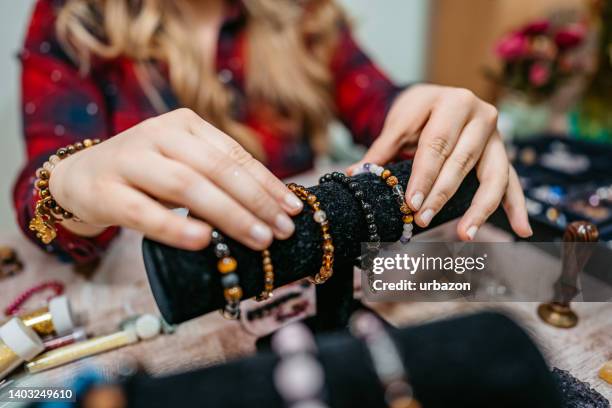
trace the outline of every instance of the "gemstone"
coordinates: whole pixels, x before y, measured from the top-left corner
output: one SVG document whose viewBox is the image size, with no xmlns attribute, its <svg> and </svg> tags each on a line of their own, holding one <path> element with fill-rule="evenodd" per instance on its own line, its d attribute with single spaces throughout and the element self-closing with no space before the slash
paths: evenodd
<svg viewBox="0 0 612 408">
<path fill-rule="evenodd" d="M 264 264 L 263 270 L 264 268 L 264 272 L 268 273 L 273 272 L 273 266 L 270 264 L 266 264 L 265 266 Z"/>
<path fill-rule="evenodd" d="M 237 262 L 234 258 L 230 256 L 226 256 L 219 260 L 217 265 L 218 269 L 221 274 L 225 274 L 230 273 L 235 271 L 237 267 Z"/>
<path fill-rule="evenodd" d="M 394 194 L 403 198 L 404 196 L 404 192 L 403 187 L 399 184 L 397 184 L 393 186 L 392 190 Z"/>
<path fill-rule="evenodd" d="M 406 232 L 412 232 L 414 227 L 413 228 L 413 224 L 409 223 L 403 225 L 403 231 Z"/>
<path fill-rule="evenodd" d="M 48 185 L 48 180 L 44 179 L 40 179 L 36 181 L 35 186 L 36 188 L 40 190 L 47 189 Z"/>
<path fill-rule="evenodd" d="M 368 241 L 373 242 L 379 242 L 380 240 L 380 236 L 377 234 L 372 234 L 368 237 Z"/>
<path fill-rule="evenodd" d="M 219 243 L 215 245 L 215 249 L 214 250 L 215 254 L 218 258 L 222 258 L 230 255 L 228 245 L 224 243 Z"/>
<path fill-rule="evenodd" d="M 377 226 L 375 224 L 371 223 L 372 224 L 368 224 L 368 231 L 371 233 L 376 233 L 377 231 Z"/>
<path fill-rule="evenodd" d="M 387 185 L 393 187 L 396 185 L 398 185 L 398 181 L 399 182 L 396 176 L 391 176 L 386 179 L 386 181 Z"/>
<path fill-rule="evenodd" d="M 91 147 L 93 145 L 93 141 L 90 139 L 84 139 L 82 143 L 85 148 Z"/>
<path fill-rule="evenodd" d="M 310 205 L 314 204 L 317 200 L 317 197 L 313 194 L 309 194 L 306 199 L 307 203 Z"/>
<path fill-rule="evenodd" d="M 370 212 L 372 208 L 370 204 L 366 202 L 362 201 L 361 204 L 362 209 L 366 212 Z"/>
<path fill-rule="evenodd" d="M 217 242 L 221 240 L 222 239 L 221 235 L 218 231 L 214 230 L 213 230 L 211 234 L 211 239 L 212 237 L 213 242 Z"/>
<path fill-rule="evenodd" d="M 612 360 L 610 360 L 602 366 L 602 367 L 599 371 L 599 377 L 610 384 L 612 384 Z"/>
<path fill-rule="evenodd" d="M 358 190 L 354 192 L 354 194 L 355 198 L 360 199 L 362 199 L 364 196 L 364 192 L 362 190 Z"/>
<path fill-rule="evenodd" d="M 367 171 L 369 171 L 371 166 L 373 165 L 370 163 L 366 163 L 363 165 L 363 169 Z"/>
<path fill-rule="evenodd" d="M 357 182 L 352 182 L 348 184 L 349 189 L 354 190 L 358 189 L 359 185 Z"/>
<path fill-rule="evenodd" d="M 343 178 L 343 174 L 339 172 L 333 172 L 332 174 L 332 178 L 337 181 L 339 181 Z"/>
<path fill-rule="evenodd" d="M 385 180 L 391 176 L 391 174 L 390 170 L 386 169 L 382 172 L 381 177 L 381 179 L 382 177 L 384 181 Z"/>
<path fill-rule="evenodd" d="M 376 176 L 381 176 L 381 175 L 384 170 L 382 167 L 378 166 L 377 166 L 374 171 L 374 174 L 378 175 Z"/>
<path fill-rule="evenodd" d="M 408 237 L 402 236 L 400 239 L 400 243 L 404 244 L 404 245 L 410 242 L 410 238 L 412 237 Z"/>
<path fill-rule="evenodd" d="M 409 215 L 404 215 L 402 219 L 405 224 L 411 224 L 414 220 L 414 216 L 411 214 L 407 214 Z"/>
<path fill-rule="evenodd" d="M 239 301 L 242 297 L 243 293 L 241 288 L 238 286 L 233 286 L 235 287 L 226 288 L 224 291 L 224 297 L 225 297 L 227 301 Z"/>
<path fill-rule="evenodd" d="M 230 274 L 223 275 L 221 278 L 221 282 L 223 287 L 226 288 L 230 288 L 236 286 L 238 286 L 239 282 L 239 278 L 237 274 L 235 273 L 228 273 Z"/>
<path fill-rule="evenodd" d="M 412 213 L 412 211 L 409 206 L 405 203 L 403 203 L 400 207 L 400 211 L 404 214 L 408 215 Z"/>
<path fill-rule="evenodd" d="M 322 210 L 318 210 L 317 212 L 316 210 L 313 216 L 314 221 L 320 224 L 327 220 L 327 216 L 325 212 Z"/>
<path fill-rule="evenodd" d="M 334 247 L 333 245 L 328 243 L 323 246 L 323 251 L 326 253 L 333 253 L 334 251 Z"/>
<path fill-rule="evenodd" d="M 74 148 L 78 151 L 82 150 L 84 148 L 83 143 L 79 141 L 74 144 Z"/>
<path fill-rule="evenodd" d="M 372 213 L 368 213 L 365 217 L 367 223 L 373 223 L 375 220 L 374 215 Z"/>
</svg>

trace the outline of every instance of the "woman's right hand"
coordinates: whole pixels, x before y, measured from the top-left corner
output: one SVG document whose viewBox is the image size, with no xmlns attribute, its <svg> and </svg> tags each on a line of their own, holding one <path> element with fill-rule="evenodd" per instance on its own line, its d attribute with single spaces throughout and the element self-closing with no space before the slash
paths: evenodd
<svg viewBox="0 0 612 408">
<path fill-rule="evenodd" d="M 260 163 L 249 154 L 234 140 L 187 109 L 179 109 L 146 121 L 114 137 L 65 159 L 56 165 L 50 180 L 50 190 L 56 201 L 65 209 L 76 215 L 82 222 L 63 222 L 62 225 L 79 234 L 93 236 L 109 226 L 117 225 L 137 230 L 149 237 L 172 246 L 193 250 L 205 247 L 210 242 L 211 226 L 253 249 L 260 250 L 269 246 L 273 238 L 285 239 L 292 235 L 295 227 L 289 216 L 299 213 L 303 207 L 303 203 Z M 185 218 L 173 212 L 161 203 L 188 208 L 197 219 L 189 217 Z"/>
</svg>

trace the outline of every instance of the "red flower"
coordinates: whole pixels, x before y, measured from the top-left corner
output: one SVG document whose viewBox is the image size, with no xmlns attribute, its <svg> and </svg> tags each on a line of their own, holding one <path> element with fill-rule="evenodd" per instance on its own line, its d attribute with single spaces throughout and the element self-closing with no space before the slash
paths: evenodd
<svg viewBox="0 0 612 408">
<path fill-rule="evenodd" d="M 509 61 L 518 59 L 527 55 L 529 48 L 529 44 L 526 36 L 520 32 L 515 32 L 505 36 L 497 43 L 495 51 L 498 56 L 503 59 Z"/>
<path fill-rule="evenodd" d="M 582 43 L 584 39 L 586 34 L 586 28 L 582 25 L 575 24 L 566 27 L 556 32 L 554 39 L 559 48 L 563 49 L 567 49 L 575 47 Z"/>
<path fill-rule="evenodd" d="M 529 79 L 530 83 L 536 87 L 540 87 L 544 85 L 549 81 L 551 74 L 550 69 L 547 65 L 537 62 L 536 62 L 530 67 L 529 74 Z"/>
<path fill-rule="evenodd" d="M 530 23 L 525 26 L 521 31 L 524 35 L 534 35 L 543 34 L 547 32 L 550 27 L 550 21 L 542 19 L 544 20 L 537 20 Z"/>
</svg>

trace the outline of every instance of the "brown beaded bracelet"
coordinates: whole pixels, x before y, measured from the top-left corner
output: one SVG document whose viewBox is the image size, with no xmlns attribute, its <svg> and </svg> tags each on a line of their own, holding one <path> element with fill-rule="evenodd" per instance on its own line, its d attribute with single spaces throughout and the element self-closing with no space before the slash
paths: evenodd
<svg viewBox="0 0 612 408">
<path fill-rule="evenodd" d="M 259 294 L 256 298 L 257 301 L 263 301 L 268 299 L 273 296 L 274 282 L 274 271 L 272 263 L 270 251 L 267 249 L 262 251 L 262 264 L 264 272 L 264 288 L 260 295 Z"/>
<path fill-rule="evenodd" d="M 330 233 L 330 225 L 325 212 L 320 207 L 320 203 L 317 197 L 304 187 L 291 182 L 288 187 L 295 195 L 310 206 L 314 212 L 313 217 L 314 221 L 320 225 L 323 240 L 322 245 L 323 254 L 322 265 L 318 273 L 311 277 L 311 281 L 316 284 L 320 284 L 326 282 L 333 274 L 334 248 L 331 234 Z"/>
<path fill-rule="evenodd" d="M 35 208 L 34 217 L 29 224 L 29 229 L 36 232 L 36 236 L 45 244 L 51 243 L 57 237 L 57 229 L 55 225 L 63 220 L 73 219 L 77 220 L 72 213 L 62 208 L 53 198 L 49 189 L 49 181 L 53 170 L 60 161 L 82 150 L 100 143 L 100 139 L 86 139 L 82 142 L 78 142 L 59 149 L 57 150 L 56 154 L 50 156 L 48 160 L 44 163 L 42 167 L 37 169 L 36 174 L 35 187 L 38 192 L 38 199 Z"/>
</svg>

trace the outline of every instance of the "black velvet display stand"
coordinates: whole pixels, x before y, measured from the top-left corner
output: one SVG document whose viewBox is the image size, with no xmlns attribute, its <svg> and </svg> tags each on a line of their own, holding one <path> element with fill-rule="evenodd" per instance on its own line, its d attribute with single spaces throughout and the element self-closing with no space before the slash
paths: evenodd
<svg viewBox="0 0 612 408">
<path fill-rule="evenodd" d="M 144 260 L 151 287 L 159 308 L 165 320 L 174 325 L 223 307 L 224 301 L 220 278 L 216 265 L 217 260 L 211 247 L 201 251 L 189 251 L 173 248 L 145 239 L 143 245 Z M 335 248 L 334 276 L 324 284 L 317 286 L 317 305 L 318 315 L 310 325 L 317 332 L 345 326 L 354 308 L 352 278 L 353 265 L 361 250 L 361 243 L 367 241 L 368 234 L 364 217 L 356 200 L 346 188 L 335 182 L 331 182 L 309 188 L 320 200 L 322 209 L 327 213 Z M 294 218 L 296 232 L 290 239 L 274 242 L 270 249 L 275 272 L 275 287 L 280 286 L 314 274 L 319 270 L 322 257 L 320 228 L 312 218 L 312 211 L 307 205 L 303 212 Z M 365 193 L 365 201 L 372 205 L 380 236 L 383 242 L 393 242 L 398 240 L 402 232 L 401 213 L 390 188 L 380 178 L 370 174 L 362 174 L 353 178 Z M 228 242 L 233 256 L 238 260 L 238 271 L 245 298 L 253 297 L 263 290 L 263 273 L 260 253 L 251 250 L 228 238 Z M 462 215 L 468 207 L 478 185 L 475 175 L 470 173 L 457 192 L 433 220 L 430 227 L 434 227 Z M 406 185 L 411 169 L 411 162 L 403 162 L 389 166 L 402 185 Z M 415 225 L 415 234 L 421 230 Z"/>
<path fill-rule="evenodd" d="M 507 408 L 525 407 L 558 408 L 563 406 L 555 383 L 540 353 L 526 334 L 513 322 L 501 315 L 490 313 L 476 315 L 432 323 L 415 328 L 393 329 L 391 333 L 402 354 L 403 362 L 409 372 L 416 396 L 424 408 Z M 284 406 L 274 386 L 274 370 L 279 357 L 269 352 L 206 369 L 160 378 L 137 376 L 124 384 L 130 408 L 185 407 L 230 408 L 259 407 L 275 408 Z M 386 407 L 383 394 L 364 343 L 345 333 L 317 336 L 318 358 L 325 371 L 325 401 L 333 408 L 371 408 Z"/>
</svg>

